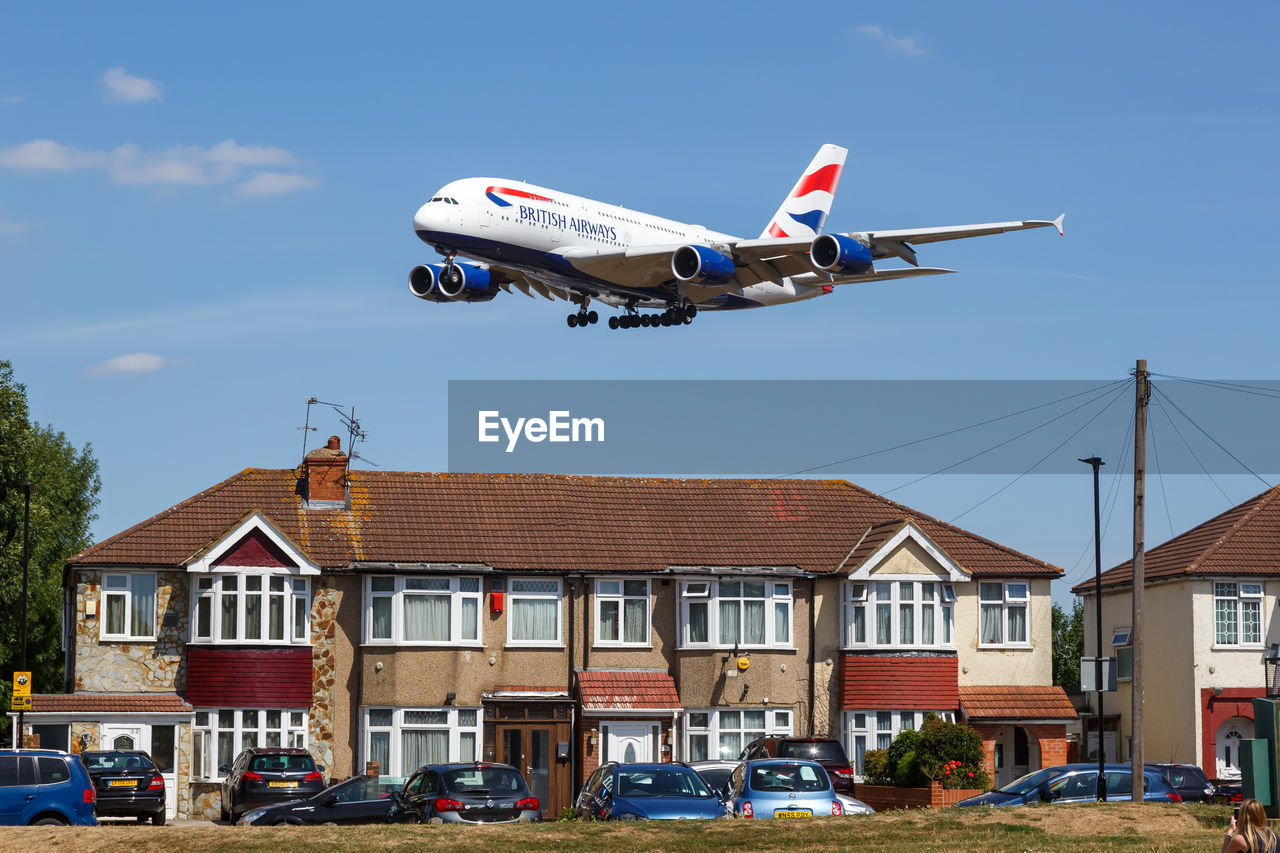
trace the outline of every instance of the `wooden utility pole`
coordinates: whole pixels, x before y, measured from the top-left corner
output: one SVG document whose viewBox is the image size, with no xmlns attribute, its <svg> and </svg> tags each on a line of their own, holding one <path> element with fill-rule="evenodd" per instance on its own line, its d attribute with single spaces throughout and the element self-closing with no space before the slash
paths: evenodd
<svg viewBox="0 0 1280 853">
<path fill-rule="evenodd" d="M 1144 657 L 1143 622 L 1143 603 L 1145 579 L 1144 564 L 1145 452 L 1147 421 L 1147 407 L 1150 395 L 1149 375 L 1145 358 L 1136 362 L 1135 379 L 1135 432 L 1134 465 L 1132 631 L 1132 719 L 1131 726 L 1132 798 L 1135 803 L 1141 803 L 1145 792 L 1144 757 L 1143 699 L 1144 695 L 1143 667 Z"/>
</svg>

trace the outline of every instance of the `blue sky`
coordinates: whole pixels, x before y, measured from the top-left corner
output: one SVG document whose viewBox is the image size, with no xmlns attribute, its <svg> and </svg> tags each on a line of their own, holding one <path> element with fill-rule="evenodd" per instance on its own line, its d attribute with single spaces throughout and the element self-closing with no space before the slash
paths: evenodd
<svg viewBox="0 0 1280 853">
<path fill-rule="evenodd" d="M 801 12 L 774 4 L 438 4 L 388 2 L 365 7 L 327 3 L 13 7 L 0 34 L 0 347 L 28 387 L 33 416 L 94 447 L 105 481 L 96 535 L 108 536 L 248 466 L 287 467 L 298 462 L 306 397 L 353 404 L 370 437 L 362 452 L 385 469 L 444 469 L 446 381 L 452 378 L 1120 378 L 1143 356 L 1158 373 L 1221 378 L 1274 377 L 1277 300 L 1271 248 L 1275 214 L 1279 9 L 1268 3 L 1239 3 L 1207 15 L 1202 4 L 1072 4 L 812 3 Z M 810 157 L 826 141 L 849 147 L 851 155 L 827 227 L 841 231 L 1067 216 L 1065 240 L 1045 230 L 922 247 L 921 263 L 958 269 L 959 274 L 840 291 L 811 303 L 701 318 L 692 328 L 623 332 L 567 329 L 564 304 L 504 295 L 488 305 L 433 305 L 412 300 L 404 283 L 409 267 L 436 257 L 411 234 L 411 213 L 443 183 L 474 174 L 522 179 L 747 236 L 757 235 Z M 1082 477 L 1027 477 L 961 520 L 969 528 L 1069 568 L 1088 544 L 1092 491 Z M 936 477 L 892 496 L 947 519 L 993 492 L 1004 480 Z M 1147 522 L 1152 542 L 1229 506 L 1209 482 L 1170 477 L 1168 520 Z M 1107 564 L 1128 556 L 1126 496 L 1104 541 Z M 1222 480 L 1232 502 L 1262 490 L 1255 478 Z M 879 477 L 863 484 L 885 490 L 901 481 Z M 321 438 L 340 426 L 320 413 Z"/>
</svg>

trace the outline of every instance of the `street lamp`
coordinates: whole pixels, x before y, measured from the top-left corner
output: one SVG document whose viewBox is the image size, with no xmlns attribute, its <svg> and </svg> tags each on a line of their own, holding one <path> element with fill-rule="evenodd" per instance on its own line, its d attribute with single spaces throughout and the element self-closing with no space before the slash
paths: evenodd
<svg viewBox="0 0 1280 853">
<path fill-rule="evenodd" d="M 21 632 L 20 671 L 28 671 L 27 659 L 28 583 L 30 548 L 29 537 L 31 496 L 35 488 L 33 483 L 27 482 L 22 485 L 25 495 L 24 512 L 22 566 L 22 623 Z M 21 749 L 24 744 L 24 711 L 19 709 L 15 741 L 17 748 Z"/>
</svg>

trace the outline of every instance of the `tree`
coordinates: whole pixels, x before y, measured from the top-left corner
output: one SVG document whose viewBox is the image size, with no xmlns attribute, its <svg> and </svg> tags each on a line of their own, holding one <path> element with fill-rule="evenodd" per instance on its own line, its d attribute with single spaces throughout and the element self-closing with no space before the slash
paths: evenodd
<svg viewBox="0 0 1280 853">
<path fill-rule="evenodd" d="M 1084 653 L 1084 624 L 1083 599 L 1075 597 L 1072 608 L 1069 614 L 1055 602 L 1052 606 L 1052 629 L 1053 639 L 1052 662 L 1052 678 L 1055 685 L 1074 688 L 1080 684 L 1080 660 Z"/>
<path fill-rule="evenodd" d="M 91 545 L 90 530 L 101 484 L 96 461 L 88 444 L 77 452 L 63 433 L 30 420 L 25 386 L 16 381 L 11 362 L 0 360 L 0 702 L 7 713 L 12 685 L 11 675 L 19 666 L 21 655 L 23 526 L 26 494 L 22 485 L 29 482 L 36 486 L 30 502 L 30 545 L 28 587 L 28 667 L 33 673 L 33 693 L 61 692 L 63 675 L 62 638 L 62 577 L 66 559 Z M 7 729 L 8 717 L 0 717 L 0 725 Z"/>
</svg>

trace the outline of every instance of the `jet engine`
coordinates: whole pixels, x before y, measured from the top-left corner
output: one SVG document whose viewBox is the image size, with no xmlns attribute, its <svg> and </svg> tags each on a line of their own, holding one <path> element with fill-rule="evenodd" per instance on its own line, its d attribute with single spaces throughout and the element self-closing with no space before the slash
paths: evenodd
<svg viewBox="0 0 1280 853">
<path fill-rule="evenodd" d="M 671 266 L 673 274 L 682 281 L 697 284 L 723 284 L 733 280 L 735 269 L 732 258 L 712 248 L 698 245 L 686 245 L 677 249 L 672 256 Z"/>
<path fill-rule="evenodd" d="M 809 251 L 811 263 L 820 271 L 841 275 L 857 275 L 871 271 L 873 267 L 873 258 L 870 249 L 852 238 L 837 234 L 823 234 L 813 239 Z"/>
<path fill-rule="evenodd" d="M 467 264 L 455 264 L 448 268 L 439 264 L 415 266 L 409 274 L 409 289 L 414 296 L 432 302 L 486 302 L 496 297 L 497 287 L 491 280 L 489 269 Z"/>
</svg>

